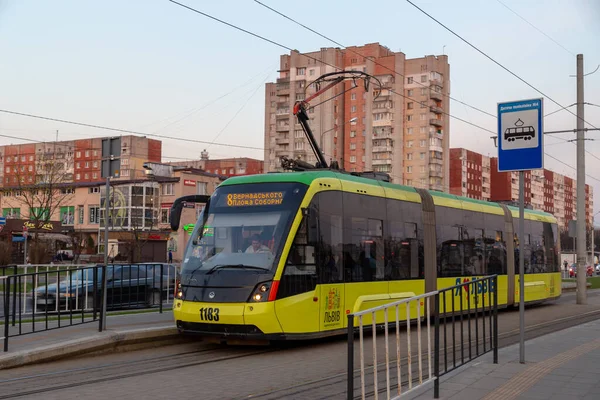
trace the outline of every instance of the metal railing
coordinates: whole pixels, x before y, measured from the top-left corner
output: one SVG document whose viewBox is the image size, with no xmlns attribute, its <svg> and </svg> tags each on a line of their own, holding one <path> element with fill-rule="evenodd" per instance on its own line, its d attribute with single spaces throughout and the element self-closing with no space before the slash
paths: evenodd
<svg viewBox="0 0 600 400">
<path fill-rule="evenodd" d="M 358 330 L 359 342 L 358 354 L 360 365 L 360 397 L 396 399 L 433 380 L 435 398 L 439 398 L 439 381 L 440 377 L 484 354 L 494 350 L 494 363 L 497 363 L 497 285 L 497 275 L 462 282 L 455 286 L 384 304 L 348 315 L 348 330 L 347 399 L 354 399 L 355 381 L 354 361 L 355 353 L 355 336 Z M 377 330 L 383 330 L 384 337 L 378 341 Z M 365 335 L 365 330 L 370 330 L 372 335 Z M 400 298 L 402 294 L 390 297 Z M 432 348 L 432 335 L 434 343 Z"/>
<path fill-rule="evenodd" d="M 175 296 L 175 284 L 178 273 L 178 266 L 173 264 L 148 263 L 137 264 L 85 265 L 81 266 L 65 265 L 29 265 L 4 267 L 0 269 L 0 299 L 3 303 L 0 307 L 0 322 L 3 326 L 4 351 L 8 351 L 8 338 L 58 328 L 97 321 L 102 332 L 102 310 L 123 310 L 151 308 L 162 313 L 164 305 L 172 304 Z M 103 294 L 103 278 L 106 273 L 106 298 Z M 102 303 L 106 299 L 106 306 Z"/>
</svg>

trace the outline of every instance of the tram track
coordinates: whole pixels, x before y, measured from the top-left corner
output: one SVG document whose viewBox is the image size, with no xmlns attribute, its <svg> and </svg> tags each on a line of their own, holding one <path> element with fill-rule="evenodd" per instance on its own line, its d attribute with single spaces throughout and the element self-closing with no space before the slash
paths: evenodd
<svg viewBox="0 0 600 400">
<path fill-rule="evenodd" d="M 246 351 L 246 349 L 230 349 L 218 347 L 194 351 L 192 351 L 137 360 L 103 364 L 103 365 L 78 368 L 9 379 L 0 381 L 0 391 L 4 392 L 8 389 L 14 389 L 13 393 L 0 394 L 0 399 L 8 399 L 34 395 L 82 386 L 165 372 L 171 371 L 176 368 L 192 367 L 250 357 L 280 350 L 279 348 L 270 348 Z M 61 382 L 60 384 L 52 384 L 34 389 L 30 389 L 32 380 L 39 386 L 39 378 L 54 379 Z M 128 372 L 122 372 L 121 368 L 142 367 L 146 364 L 151 364 L 162 361 L 159 367 L 151 367 L 147 369 Z M 107 375 L 78 380 L 78 374 L 87 374 L 92 373 L 96 374 L 109 371 Z M 199 356 L 210 356 L 206 359 L 182 362 L 182 359 Z M 20 387 L 2 387 L 8 384 L 20 384 L 25 389 L 19 391 Z"/>
<path fill-rule="evenodd" d="M 298 395 L 315 400 L 338 398 L 343 398 L 346 394 L 347 372 L 345 371 L 321 378 L 286 387 L 247 396 L 246 399 L 276 400 L 293 398 Z M 525 339 L 530 340 L 547 334 L 565 329 L 573 326 L 600 319 L 600 309 L 582 314 L 560 318 L 556 320 L 544 322 L 525 328 Z M 499 349 L 518 343 L 520 332 L 518 328 L 498 334 Z M 374 397 L 373 365 L 365 365 L 365 397 L 370 398 Z M 386 362 L 377 363 L 378 377 L 378 393 L 383 395 L 386 391 L 385 370 Z M 401 374 L 404 389 L 408 381 L 408 357 L 402 357 L 401 362 L 401 370 L 406 371 Z M 354 372 L 355 392 L 360 394 L 353 397 L 356 399 L 362 399 L 360 388 L 360 368 L 355 368 Z M 412 375 L 413 385 L 419 382 L 417 369 L 413 362 Z M 334 386 L 339 389 L 333 393 L 329 392 L 325 395 L 318 395 L 323 389 Z M 446 351 L 451 357 L 453 346 L 446 346 Z M 390 365 L 395 367 L 397 358 L 388 360 Z M 397 384 L 389 385 L 392 391 L 397 391 Z M 453 362 L 455 358 L 449 359 L 449 365 Z M 396 376 L 395 370 L 389 376 Z M 470 344 L 474 349 L 475 341 Z M 479 340 L 480 346 L 484 340 Z M 440 365 L 443 365 L 443 360 L 440 360 Z M 424 375 L 423 380 L 428 379 Z"/>
</svg>

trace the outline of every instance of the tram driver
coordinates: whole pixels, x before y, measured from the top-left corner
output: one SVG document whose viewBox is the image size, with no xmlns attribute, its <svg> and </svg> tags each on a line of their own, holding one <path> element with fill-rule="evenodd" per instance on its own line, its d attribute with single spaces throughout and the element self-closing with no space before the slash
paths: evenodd
<svg viewBox="0 0 600 400">
<path fill-rule="evenodd" d="M 270 253 L 270 249 L 266 246 L 261 243 L 259 236 L 255 234 L 255 235 L 252 236 L 251 240 L 251 244 L 245 251 L 245 253 L 253 253 L 251 254 L 260 253 Z"/>
</svg>

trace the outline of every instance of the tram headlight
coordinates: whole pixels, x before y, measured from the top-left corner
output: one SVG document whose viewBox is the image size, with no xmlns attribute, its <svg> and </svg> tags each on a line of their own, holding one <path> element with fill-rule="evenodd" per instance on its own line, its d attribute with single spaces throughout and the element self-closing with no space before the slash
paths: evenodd
<svg viewBox="0 0 600 400">
<path fill-rule="evenodd" d="M 249 299 L 249 302 L 264 302 L 273 300 L 276 293 L 276 284 L 279 281 L 271 281 L 267 282 L 262 282 L 256 285 Z"/>
<path fill-rule="evenodd" d="M 176 298 L 180 300 L 183 299 L 183 293 L 181 285 L 182 284 L 178 282 L 177 284 L 176 291 Z"/>
</svg>

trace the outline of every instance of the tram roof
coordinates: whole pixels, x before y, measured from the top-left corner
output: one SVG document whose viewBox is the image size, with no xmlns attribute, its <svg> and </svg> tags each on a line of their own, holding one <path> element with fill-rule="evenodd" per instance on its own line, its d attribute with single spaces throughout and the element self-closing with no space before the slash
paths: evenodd
<svg viewBox="0 0 600 400">
<path fill-rule="evenodd" d="M 336 178 L 341 180 L 350 181 L 367 185 L 396 189 L 408 192 L 417 193 L 414 187 L 377 180 L 329 170 L 315 170 L 313 171 L 291 172 L 282 172 L 231 177 L 222 182 L 221 186 L 256 183 L 299 182 L 310 186 L 314 180 L 321 178 Z M 470 204 L 474 206 L 501 208 L 498 203 L 464 197 L 438 191 L 429 190 L 429 192 L 434 198 L 436 204 L 454 200 L 455 201 Z M 551 214 L 539 210 L 525 209 L 525 215 L 532 219 L 548 222 L 556 222 L 555 217 Z M 507 206 L 514 218 L 519 216 L 519 210 L 517 207 Z M 436 196 L 440 201 L 436 201 Z"/>
</svg>

